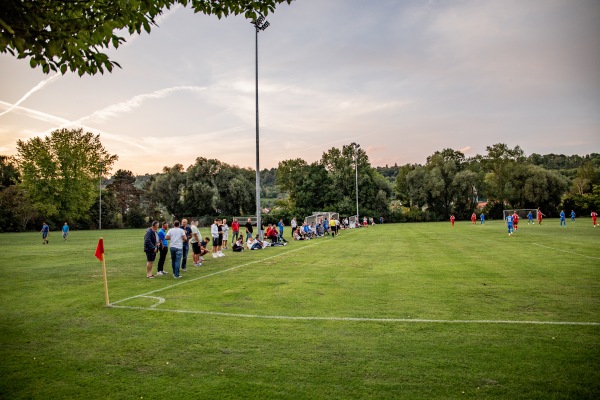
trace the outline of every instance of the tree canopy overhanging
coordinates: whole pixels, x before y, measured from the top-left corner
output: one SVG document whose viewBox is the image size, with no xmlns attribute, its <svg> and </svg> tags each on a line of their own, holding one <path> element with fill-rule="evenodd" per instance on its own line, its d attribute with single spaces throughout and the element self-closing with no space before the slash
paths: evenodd
<svg viewBox="0 0 600 400">
<path fill-rule="evenodd" d="M 155 18 L 165 10 L 177 4 L 188 5 L 197 13 L 215 15 L 219 18 L 242 14 L 253 22 L 259 16 L 274 12 L 276 5 L 285 2 L 289 4 L 294 0 L 81 0 L 1 0 L 0 5 L 0 52 L 13 55 L 20 59 L 29 58 L 31 68 L 42 68 L 44 74 L 54 70 L 63 74 L 70 70 L 81 75 L 111 72 L 115 66 L 121 67 L 116 61 L 112 61 L 102 50 L 112 47 L 117 48 L 127 41 L 119 34 L 126 30 L 131 34 L 151 31 L 152 25 L 156 26 Z"/>
</svg>

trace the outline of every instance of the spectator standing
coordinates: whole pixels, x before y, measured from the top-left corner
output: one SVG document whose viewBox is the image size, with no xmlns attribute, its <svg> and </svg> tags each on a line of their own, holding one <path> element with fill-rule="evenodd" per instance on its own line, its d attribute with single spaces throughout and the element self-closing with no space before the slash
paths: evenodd
<svg viewBox="0 0 600 400">
<path fill-rule="evenodd" d="M 231 226 L 232 234 L 232 241 L 235 242 L 237 241 L 239 234 L 239 230 L 240 226 L 237 218 L 234 218 L 234 219 Z"/>
<path fill-rule="evenodd" d="M 170 249 L 172 264 L 173 273 L 173 277 L 177 279 L 181 278 L 180 273 L 180 269 L 182 257 L 183 249 L 183 243 L 187 242 L 187 236 L 185 231 L 180 228 L 180 223 L 178 220 L 174 220 L 173 227 L 167 233 L 166 239 L 170 241 Z"/>
<path fill-rule="evenodd" d="M 194 266 L 202 266 L 200 259 L 201 254 L 200 243 L 201 238 L 200 233 L 198 227 L 198 221 L 192 221 L 191 226 L 191 230 L 192 232 L 190 242 L 192 247 L 193 257 Z"/>
<path fill-rule="evenodd" d="M 251 218 L 248 218 L 247 221 L 246 225 L 245 223 L 246 240 L 251 239 L 252 239 L 253 235 L 253 227 L 251 222 Z"/>
<path fill-rule="evenodd" d="M 151 227 L 147 229 L 144 238 L 144 252 L 146 253 L 147 263 L 146 267 L 147 273 L 147 278 L 154 278 L 152 271 L 153 263 L 156 257 L 158 250 L 160 241 L 157 234 L 158 226 L 159 225 L 158 221 L 153 221 Z"/>
<path fill-rule="evenodd" d="M 292 237 L 294 237 L 294 234 L 297 228 L 297 222 L 295 217 L 292 218 L 291 223 Z"/>
<path fill-rule="evenodd" d="M 169 248 L 168 247 L 168 241 L 166 238 L 168 226 L 168 222 L 163 222 L 161 229 L 158 230 L 157 235 L 159 239 L 160 243 L 159 250 L 159 259 L 157 269 L 157 275 L 160 276 L 168 274 L 164 270 L 164 265 Z"/>
<path fill-rule="evenodd" d="M 181 270 L 186 272 L 187 266 L 187 258 L 189 251 L 189 245 L 192 234 L 192 232 L 191 228 L 188 224 L 188 223 L 187 219 L 183 219 L 181 222 L 181 229 L 185 230 L 187 240 L 183 243 L 182 252 Z"/>
<path fill-rule="evenodd" d="M 223 249 L 227 249 L 228 243 L 228 236 L 229 227 L 227 224 L 227 220 L 225 219 L 224 218 L 222 224 L 223 240 L 222 247 Z"/>
</svg>

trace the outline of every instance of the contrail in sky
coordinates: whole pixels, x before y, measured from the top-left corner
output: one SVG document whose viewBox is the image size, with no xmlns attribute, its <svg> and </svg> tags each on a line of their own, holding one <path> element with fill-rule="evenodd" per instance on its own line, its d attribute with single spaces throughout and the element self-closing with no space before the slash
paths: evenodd
<svg viewBox="0 0 600 400">
<path fill-rule="evenodd" d="M 63 127 L 70 126 L 77 126 L 87 131 L 99 133 L 105 138 L 132 146 L 134 146 L 146 152 L 149 149 L 133 141 L 128 138 L 124 138 L 118 135 L 99 130 L 99 129 L 80 124 L 76 122 L 67 120 L 67 119 L 20 106 L 15 106 L 3 101 L 0 101 L 0 107 L 7 107 L 12 106 L 15 108 L 15 112 L 35 119 L 55 124 L 59 124 Z M 50 133 L 52 131 L 61 128 L 52 128 L 41 135 Z"/>
<path fill-rule="evenodd" d="M 62 75 L 58 73 L 54 75 L 47 78 L 40 82 L 35 86 L 31 89 L 15 103 L 6 110 L 4 112 L 0 113 L 0 117 L 10 112 L 22 103 L 29 97 L 34 93 L 40 90 L 48 84 L 58 78 L 62 76 Z"/>
<path fill-rule="evenodd" d="M 36 92 L 40 90 L 53 81 L 57 79 L 62 76 L 59 72 L 43 80 L 31 89 L 16 102 L 10 107 L 0 114 L 0 117 L 10 112 L 25 101 L 29 97 Z M 182 7 L 179 3 L 173 7 L 157 17 L 155 20 L 157 25 L 167 19 L 171 15 Z M 120 47 L 125 47 L 135 40 L 135 39 L 141 35 L 131 35 L 130 38 Z"/>
</svg>

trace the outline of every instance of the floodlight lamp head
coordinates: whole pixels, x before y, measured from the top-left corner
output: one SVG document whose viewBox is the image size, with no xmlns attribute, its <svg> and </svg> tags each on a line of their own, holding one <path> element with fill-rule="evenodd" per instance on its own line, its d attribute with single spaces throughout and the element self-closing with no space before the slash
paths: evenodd
<svg viewBox="0 0 600 400">
<path fill-rule="evenodd" d="M 258 26 L 262 25 L 265 19 L 264 16 L 260 16 L 255 22 L 255 25 Z"/>
<path fill-rule="evenodd" d="M 261 30 L 264 30 L 270 26 L 270 23 L 267 21 L 262 25 Z"/>
</svg>

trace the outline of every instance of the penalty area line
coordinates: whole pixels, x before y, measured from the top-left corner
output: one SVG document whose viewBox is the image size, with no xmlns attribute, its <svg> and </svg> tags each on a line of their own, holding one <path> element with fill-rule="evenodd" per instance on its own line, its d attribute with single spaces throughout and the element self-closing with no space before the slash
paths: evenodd
<svg viewBox="0 0 600 400">
<path fill-rule="evenodd" d="M 280 257 L 287 254 L 305 249 L 326 242 L 322 241 L 299 248 L 270 256 L 262 259 L 253 261 L 226 269 L 217 271 L 209 274 L 190 279 L 184 280 L 168 286 L 148 292 L 123 299 L 110 303 L 109 306 L 113 306 L 113 305 L 134 299 L 142 297 L 151 297 L 150 295 L 181 285 L 193 282 L 199 280 L 204 279 L 220 274 L 228 272 L 247 266 L 254 264 L 263 262 L 276 257 Z"/>
<path fill-rule="evenodd" d="M 532 244 L 537 246 L 542 247 L 560 252 L 568 253 L 569 254 L 576 255 L 582 257 L 600 260 L 600 257 L 589 256 L 587 255 L 581 254 L 574 252 L 569 251 L 551 247 L 536 243 L 532 243 Z"/>
<path fill-rule="evenodd" d="M 428 319 L 387 318 L 345 317 L 289 316 L 260 315 L 252 314 L 241 314 L 207 311 L 185 310 L 163 309 L 151 307 L 124 306 L 111 304 L 109 307 L 116 308 L 146 311 L 157 311 L 173 313 L 203 315 L 227 317 L 240 318 L 281 320 L 304 321 L 328 321 L 351 322 L 375 322 L 398 323 L 428 323 L 432 324 L 436 323 L 445 324 L 499 324 L 516 325 L 520 324 L 525 325 L 556 325 L 579 326 L 600 326 L 600 322 L 584 322 L 562 321 L 533 321 L 527 320 L 523 321 L 513 320 L 460 320 Z"/>
</svg>

